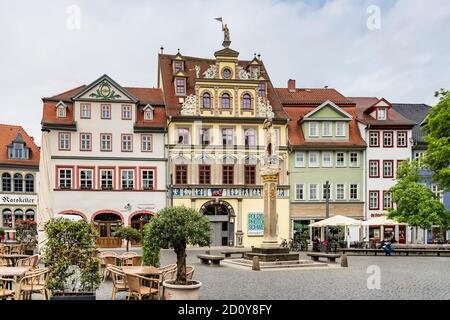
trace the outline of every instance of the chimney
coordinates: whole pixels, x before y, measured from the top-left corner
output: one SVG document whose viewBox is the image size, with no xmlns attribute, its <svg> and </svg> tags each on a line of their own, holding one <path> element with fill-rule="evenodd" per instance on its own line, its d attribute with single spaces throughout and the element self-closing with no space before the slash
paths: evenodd
<svg viewBox="0 0 450 320">
<path fill-rule="evenodd" d="M 296 81 L 292 79 L 289 79 L 288 82 L 288 86 L 289 92 L 295 92 L 296 86 Z"/>
</svg>

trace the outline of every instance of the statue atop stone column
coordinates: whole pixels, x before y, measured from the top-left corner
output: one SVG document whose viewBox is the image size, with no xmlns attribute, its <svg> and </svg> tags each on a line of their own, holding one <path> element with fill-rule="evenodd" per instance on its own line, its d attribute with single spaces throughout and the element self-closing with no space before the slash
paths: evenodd
<svg viewBox="0 0 450 320">
<path fill-rule="evenodd" d="M 263 127 L 265 131 L 265 153 L 263 157 L 264 159 L 264 163 L 261 169 L 261 174 L 276 174 L 279 170 L 277 157 L 275 154 L 275 149 L 277 145 L 276 142 L 276 136 L 275 131 L 273 127 L 273 121 L 272 117 L 267 117 L 263 123 Z"/>
</svg>

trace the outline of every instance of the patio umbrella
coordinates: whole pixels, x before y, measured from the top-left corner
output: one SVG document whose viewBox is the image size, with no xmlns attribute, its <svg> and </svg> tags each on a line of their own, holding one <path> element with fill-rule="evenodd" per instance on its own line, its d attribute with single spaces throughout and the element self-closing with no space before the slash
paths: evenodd
<svg viewBox="0 0 450 320">
<path fill-rule="evenodd" d="M 347 217 L 339 215 L 337 215 L 311 224 L 308 226 L 312 227 L 316 227 L 335 226 L 360 226 L 362 223 L 362 221 Z"/>
<path fill-rule="evenodd" d="M 42 131 L 42 144 L 40 152 L 39 176 L 38 191 L 37 224 L 38 236 L 38 248 L 39 253 L 46 241 L 46 235 L 44 231 L 44 227 L 46 222 L 53 217 L 53 203 L 51 195 L 50 174 L 50 168 L 49 166 L 51 162 L 50 155 L 50 133 L 46 131 Z"/>
<path fill-rule="evenodd" d="M 332 226 L 343 226 L 345 229 L 345 237 L 347 240 L 348 234 L 349 236 L 348 227 L 356 227 L 361 226 L 362 222 L 362 221 L 347 217 L 339 215 L 337 215 L 332 217 L 313 223 L 308 226 L 313 227 L 318 227 L 322 228 Z M 351 241 L 347 241 L 347 245 L 349 248 L 350 242 Z"/>
<path fill-rule="evenodd" d="M 386 225 L 406 225 L 406 223 L 400 223 L 392 219 L 388 219 L 386 216 L 379 216 L 381 217 L 376 217 L 365 221 L 361 224 L 365 226 Z"/>
</svg>

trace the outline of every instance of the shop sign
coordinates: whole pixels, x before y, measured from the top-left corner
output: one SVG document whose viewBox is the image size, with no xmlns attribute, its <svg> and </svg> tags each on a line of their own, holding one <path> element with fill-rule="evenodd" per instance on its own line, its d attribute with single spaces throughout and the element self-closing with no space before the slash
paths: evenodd
<svg viewBox="0 0 450 320">
<path fill-rule="evenodd" d="M 264 235 L 264 213 L 256 212 L 251 212 L 253 213 L 248 213 L 248 235 Z"/>
<path fill-rule="evenodd" d="M 18 195 L 4 194 L 0 194 L 0 205 L 36 205 L 37 203 L 37 196 L 35 195 Z"/>
</svg>

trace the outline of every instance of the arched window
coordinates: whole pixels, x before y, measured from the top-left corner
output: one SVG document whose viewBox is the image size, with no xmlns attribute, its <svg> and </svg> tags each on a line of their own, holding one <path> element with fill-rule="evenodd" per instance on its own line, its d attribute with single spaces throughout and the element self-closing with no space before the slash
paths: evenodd
<svg viewBox="0 0 450 320">
<path fill-rule="evenodd" d="M 243 109 L 251 109 L 251 98 L 250 94 L 247 93 L 243 95 Z"/>
<path fill-rule="evenodd" d="M 8 173 L 3 173 L 2 176 L 2 188 L 3 192 L 11 192 L 11 175 Z"/>
<path fill-rule="evenodd" d="M 35 212 L 33 210 L 29 209 L 28 211 L 27 209 L 25 216 L 26 216 L 26 220 L 33 221 L 35 220 Z"/>
<path fill-rule="evenodd" d="M 212 108 L 211 107 L 211 97 L 210 93 L 206 92 L 203 95 L 203 108 L 208 109 Z"/>
<path fill-rule="evenodd" d="M 23 177 L 22 175 L 17 173 L 17 174 L 14 175 L 14 191 L 17 192 L 23 192 Z"/>
<path fill-rule="evenodd" d="M 229 109 L 230 107 L 230 95 L 228 93 L 224 93 L 222 96 L 221 103 L 221 107 L 225 109 Z"/>
<path fill-rule="evenodd" d="M 24 212 L 20 209 L 18 209 L 14 211 L 14 219 L 16 223 L 17 221 L 18 220 L 24 220 Z"/>
<path fill-rule="evenodd" d="M 25 192 L 34 192 L 34 176 L 31 174 L 27 174 L 25 177 Z"/>
<path fill-rule="evenodd" d="M 2 213 L 3 223 L 3 227 L 8 228 L 12 228 L 12 213 L 10 209 L 4 209 Z"/>
</svg>

